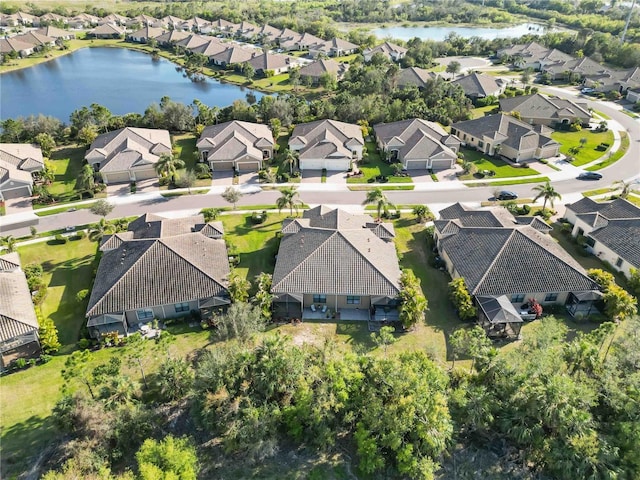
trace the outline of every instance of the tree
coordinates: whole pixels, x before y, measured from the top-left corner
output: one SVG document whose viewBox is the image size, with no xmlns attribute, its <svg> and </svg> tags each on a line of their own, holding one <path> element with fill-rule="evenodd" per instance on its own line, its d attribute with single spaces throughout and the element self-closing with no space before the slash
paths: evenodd
<svg viewBox="0 0 640 480">
<path fill-rule="evenodd" d="M 99 242 L 104 235 L 113 233 L 115 230 L 114 225 L 106 221 L 104 217 L 99 220 L 98 224 L 94 224 L 90 232 L 89 237 L 92 240 Z"/>
<path fill-rule="evenodd" d="M 454 77 L 459 73 L 461 69 L 461 65 L 459 62 L 455 61 L 451 61 L 447 66 L 446 68 L 446 72 L 452 75 L 452 78 L 456 78 Z"/>
<path fill-rule="evenodd" d="M 54 138 L 50 134 L 46 133 L 39 133 L 34 139 L 35 143 L 39 145 L 44 157 L 49 157 L 52 151 L 56 146 L 56 142 Z"/>
<path fill-rule="evenodd" d="M 297 164 L 298 156 L 298 152 L 290 150 L 291 149 L 286 149 L 284 153 L 283 162 L 283 166 L 288 166 L 290 175 L 294 174 L 293 173 L 293 167 Z"/>
<path fill-rule="evenodd" d="M 583 149 L 586 144 L 587 144 L 588 140 L 586 137 L 581 137 L 579 141 L 581 149 L 582 147 Z"/>
<path fill-rule="evenodd" d="M 44 182 L 45 186 L 51 184 L 55 179 L 55 168 L 52 162 L 48 160 L 45 160 L 44 165 L 44 169 L 39 173 L 40 177 Z"/>
<path fill-rule="evenodd" d="M 255 75 L 255 69 L 250 63 L 246 62 L 242 65 L 242 71 L 246 77 L 249 81 L 252 81 Z"/>
<path fill-rule="evenodd" d="M 78 176 L 77 182 L 81 191 L 83 192 L 90 193 L 93 195 L 95 187 L 95 174 L 94 170 L 92 166 L 88 164 L 84 164 Z"/>
<path fill-rule="evenodd" d="M 83 144 L 88 146 L 95 140 L 98 135 L 93 125 L 88 125 L 79 130 L 77 136 L 78 140 Z"/>
<path fill-rule="evenodd" d="M 607 316 L 614 321 L 622 321 L 636 314 L 637 312 L 637 299 L 634 297 L 621 287 L 614 283 L 610 285 L 604 293 L 603 299 Z"/>
<path fill-rule="evenodd" d="M 159 442 L 153 439 L 146 439 L 136 454 L 136 459 L 141 480 L 196 480 L 199 469 L 197 456 L 195 448 L 187 438 L 177 438 L 169 435 Z"/>
<path fill-rule="evenodd" d="M 58 336 L 58 331 L 52 319 L 48 317 L 44 319 L 40 313 L 38 320 L 39 324 L 39 337 L 42 350 L 45 354 L 49 354 L 57 352 L 61 346 Z M 39 308 L 36 312 L 39 313 Z"/>
<path fill-rule="evenodd" d="M 269 121 L 270 128 L 273 136 L 277 143 L 277 140 L 280 135 L 280 133 L 282 126 L 281 120 L 278 118 L 271 118 Z"/>
<path fill-rule="evenodd" d="M 208 223 L 216 220 L 219 214 L 220 214 L 220 210 L 216 208 L 203 208 L 200 213 L 204 216 L 204 219 L 206 223 Z"/>
<path fill-rule="evenodd" d="M 533 70 L 529 67 L 524 69 L 521 75 L 521 81 L 524 85 L 528 85 L 531 81 L 532 74 Z"/>
<path fill-rule="evenodd" d="M 227 339 L 236 338 L 243 343 L 247 341 L 256 333 L 264 331 L 266 326 L 267 320 L 263 315 L 259 306 L 253 306 L 243 301 L 239 301 L 232 304 L 224 314 L 218 315 L 213 319 L 216 326 L 216 335 L 223 339 Z"/>
<path fill-rule="evenodd" d="M 161 155 L 158 161 L 155 166 L 155 169 L 158 174 L 162 176 L 166 176 L 171 178 L 172 183 L 175 183 L 175 178 L 177 170 L 185 167 L 185 162 L 182 160 L 173 156 L 173 155 L 165 153 Z"/>
<path fill-rule="evenodd" d="M 363 204 L 375 204 L 377 209 L 377 220 L 380 221 L 382 217 L 382 212 L 387 213 L 389 208 L 393 208 L 393 204 L 389 201 L 381 188 L 378 187 L 368 191 L 365 199 Z"/>
<path fill-rule="evenodd" d="M 176 185 L 180 188 L 187 188 L 190 195 L 191 193 L 191 188 L 195 185 L 197 178 L 195 173 L 191 170 L 185 170 L 179 177 L 176 182 Z"/>
<path fill-rule="evenodd" d="M 540 185 L 533 187 L 534 191 L 538 192 L 532 201 L 535 202 L 540 198 L 544 198 L 543 208 L 543 212 L 546 208 L 547 200 L 553 209 L 555 199 L 559 200 L 563 197 L 556 191 L 548 180 L 544 185 Z"/>
<path fill-rule="evenodd" d="M 249 281 L 243 278 L 236 272 L 232 271 L 229 277 L 229 284 L 228 289 L 232 302 L 246 302 L 249 297 L 249 290 L 251 286 Z"/>
<path fill-rule="evenodd" d="M 463 320 L 469 320 L 475 318 L 477 315 L 477 310 L 473 304 L 473 300 L 467 288 L 464 278 L 460 277 L 449 283 L 449 297 L 457 310 L 459 317 Z"/>
<path fill-rule="evenodd" d="M 0 238 L 0 246 L 4 246 L 6 251 L 10 253 L 15 251 L 17 242 L 15 238 L 11 235 Z"/>
<path fill-rule="evenodd" d="M 396 342 L 397 340 L 394 336 L 395 329 L 390 326 L 383 326 L 378 333 L 374 332 L 371 333 L 371 338 L 374 343 L 379 347 L 383 348 L 384 356 L 386 359 L 387 355 L 387 350 L 388 346 Z"/>
<path fill-rule="evenodd" d="M 114 205 L 103 199 L 99 199 L 90 207 L 90 212 L 96 215 L 102 216 L 104 218 L 113 211 L 115 205 Z"/>
<path fill-rule="evenodd" d="M 401 290 L 399 295 L 400 299 L 399 316 L 402 323 L 405 329 L 411 328 L 419 322 L 424 321 L 425 315 L 428 305 L 427 300 L 422 291 L 420 281 L 411 270 L 403 270 L 400 279 Z"/>
<path fill-rule="evenodd" d="M 633 185 L 637 184 L 637 180 L 635 181 L 629 181 L 619 180 L 614 182 L 613 181 L 613 185 L 621 189 L 619 196 L 620 198 L 627 199 L 632 189 Z"/>
<path fill-rule="evenodd" d="M 432 220 L 433 216 L 432 213 L 426 205 L 418 205 L 413 209 L 413 213 L 416 217 L 418 223 L 422 223 L 431 218 Z"/>
<path fill-rule="evenodd" d="M 194 374 L 189 364 L 186 360 L 178 358 L 173 358 L 169 357 L 162 362 L 159 369 L 157 377 L 157 384 L 160 396 L 163 401 L 173 401 L 178 400 L 186 396 L 193 384 Z"/>
<path fill-rule="evenodd" d="M 281 189 L 281 195 L 276 201 L 276 205 L 280 211 L 284 208 L 288 207 L 290 210 L 290 216 L 293 216 L 293 210 L 295 209 L 297 216 L 298 210 L 302 203 L 299 200 L 299 195 L 296 187 L 290 186 L 292 187 L 286 187 Z"/>
<path fill-rule="evenodd" d="M 630 269 L 630 274 L 628 280 L 628 285 L 631 290 L 633 294 L 636 298 L 640 298 L 640 270 L 632 267 Z"/>
<path fill-rule="evenodd" d="M 76 350 L 65 360 L 65 367 L 61 372 L 64 382 L 62 387 L 63 391 L 69 391 L 69 383 L 74 380 L 75 380 L 86 386 L 92 399 L 96 399 L 92 386 L 92 372 L 89 365 L 89 361 L 91 360 L 91 353 L 87 350 Z"/>
<path fill-rule="evenodd" d="M 273 296 L 271 293 L 272 279 L 272 275 L 264 272 L 256 276 L 256 283 L 258 287 L 258 290 L 254 298 L 256 304 L 260 310 L 262 315 L 266 320 L 270 320 L 272 316 L 272 304 Z"/>
<path fill-rule="evenodd" d="M 233 204 L 233 209 L 236 210 L 236 205 L 242 197 L 242 193 L 237 189 L 231 186 L 228 186 L 221 195 L 222 198 L 229 203 Z"/>
</svg>

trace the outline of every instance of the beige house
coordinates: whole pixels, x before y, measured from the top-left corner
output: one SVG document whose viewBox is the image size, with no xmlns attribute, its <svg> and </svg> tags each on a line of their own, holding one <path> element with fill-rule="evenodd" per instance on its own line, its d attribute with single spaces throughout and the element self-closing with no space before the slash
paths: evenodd
<svg viewBox="0 0 640 480">
<path fill-rule="evenodd" d="M 0 200 L 4 200 L 31 196 L 33 183 L 32 173 L 43 170 L 44 166 L 44 162 L 41 149 L 35 145 L 25 144 L 0 144 Z"/>
<path fill-rule="evenodd" d="M 14 53 L 22 57 L 25 57 L 30 55 L 36 50 L 36 46 L 30 43 L 25 42 L 17 37 L 9 37 L 0 39 L 0 54 L 4 55 Z"/>
<path fill-rule="evenodd" d="M 318 170 L 325 169 L 329 171 L 348 171 L 352 163 L 361 160 L 364 146 L 364 140 L 360 126 L 332 120 L 319 120 L 314 122 L 297 125 L 293 131 L 288 144 L 291 150 L 298 152 L 300 170 Z"/>
<path fill-rule="evenodd" d="M 330 40 L 309 46 L 309 55 L 312 57 L 316 57 L 323 55 L 330 57 L 336 57 L 348 55 L 355 53 L 360 46 L 346 40 L 334 37 Z"/>
<path fill-rule="evenodd" d="M 266 76 L 268 71 L 276 75 L 283 73 L 289 70 L 292 66 L 297 64 L 297 60 L 293 57 L 285 55 L 267 53 L 257 54 L 245 62 L 249 64 L 253 67 L 256 74 L 262 76 Z"/>
<path fill-rule="evenodd" d="M 348 64 L 340 63 L 331 59 L 319 59 L 302 67 L 301 67 L 299 71 L 301 78 L 308 77 L 313 85 L 317 85 L 322 76 L 328 74 L 339 80 L 343 77 L 349 66 Z"/>
<path fill-rule="evenodd" d="M 123 37 L 125 33 L 125 29 L 116 25 L 109 23 L 104 23 L 88 32 L 88 35 L 96 38 L 105 39 L 112 39 L 119 38 Z"/>
<path fill-rule="evenodd" d="M 559 98 L 554 98 L 539 94 L 533 94 L 500 99 L 500 110 L 506 113 L 513 112 L 518 112 L 522 121 L 534 125 L 544 125 L 552 127 L 560 125 L 570 125 L 576 122 L 587 127 L 591 119 L 591 113 L 586 102 L 575 102 L 571 100 Z"/>
<path fill-rule="evenodd" d="M 363 50 L 363 54 L 365 62 L 370 62 L 373 56 L 377 53 L 382 55 L 391 61 L 398 62 L 404 58 L 408 50 L 407 48 L 399 46 L 390 42 L 385 42 L 372 48 Z"/>
<path fill-rule="evenodd" d="M 124 183 L 156 178 L 157 174 L 155 168 L 157 162 L 162 154 L 172 154 L 170 133 L 166 130 L 127 127 L 100 135 L 94 140 L 85 156 L 87 163 L 100 173 L 105 184 Z"/>
<path fill-rule="evenodd" d="M 156 39 L 165 33 L 164 29 L 158 27 L 144 26 L 144 27 L 134 32 L 127 34 L 127 40 L 138 43 L 148 43 L 150 39 Z"/>
<path fill-rule="evenodd" d="M 494 77 L 488 75 L 476 73 L 471 73 L 471 74 L 463 76 L 451 81 L 451 84 L 458 85 L 462 88 L 466 96 L 473 100 L 475 100 L 491 96 L 498 97 L 504 89 L 503 83 Z"/>
<path fill-rule="evenodd" d="M 401 274 L 393 239 L 395 235 L 392 224 L 374 222 L 370 215 L 354 215 L 341 210 L 320 206 L 304 212 L 302 218 L 284 220 L 271 291 L 274 296 L 275 317 L 316 319 L 335 318 L 346 320 L 398 320 L 397 309 Z"/>
<path fill-rule="evenodd" d="M 274 138 L 270 129 L 267 125 L 240 121 L 232 121 L 221 124 L 209 126 L 204 129 L 196 145 L 199 153 L 200 161 L 207 163 L 213 171 L 259 171 L 262 167 L 263 161 L 273 157 Z"/>
<path fill-rule="evenodd" d="M 42 36 L 51 38 L 57 40 L 68 40 L 75 39 L 75 34 L 67 30 L 61 29 L 54 26 L 47 26 L 39 29 L 34 33 L 36 33 Z"/>
<path fill-rule="evenodd" d="M 156 319 L 167 319 L 190 315 L 194 311 L 206 318 L 212 311 L 225 308 L 230 302 L 227 286 L 230 271 L 226 246 L 222 238 L 224 231 L 221 222 L 205 223 L 201 214 L 192 217 L 168 219 L 151 214 L 145 214 L 129 224 L 128 231 L 105 237 L 100 247 L 102 254 L 86 312 L 87 326 L 92 337 L 97 338 L 111 332 L 125 335 Z"/>
<path fill-rule="evenodd" d="M 456 135 L 465 145 L 472 147 L 488 155 L 499 155 L 516 163 L 551 157 L 558 155 L 560 145 L 551 138 L 551 131 L 546 127 L 538 125 L 533 126 L 519 120 L 512 116 L 503 114 L 497 114 L 452 124 L 451 131 L 452 135 Z"/>
</svg>

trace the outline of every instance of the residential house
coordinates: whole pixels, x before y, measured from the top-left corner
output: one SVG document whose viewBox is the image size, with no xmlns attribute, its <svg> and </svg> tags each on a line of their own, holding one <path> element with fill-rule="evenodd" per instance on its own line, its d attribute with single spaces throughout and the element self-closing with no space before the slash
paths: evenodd
<svg viewBox="0 0 640 480">
<path fill-rule="evenodd" d="M 0 14 L 0 26 L 3 27 L 15 27 L 19 25 L 18 17 L 14 14 Z"/>
<path fill-rule="evenodd" d="M 480 320 L 490 335 L 503 336 L 517 336 L 522 319 L 532 319 L 526 305 L 531 299 L 542 305 L 566 305 L 569 312 L 575 316 L 588 316 L 593 310 L 592 302 L 601 297 L 597 284 L 588 277 L 584 269 L 547 234 L 552 228 L 538 218 L 526 217 L 514 217 L 504 209 L 486 210 L 472 210 L 458 203 L 439 211 L 440 219 L 434 222 L 437 251 L 452 278 L 463 278 L 470 294 L 484 310 Z M 497 315 L 495 303 L 501 304 L 504 311 L 502 315 Z"/>
<path fill-rule="evenodd" d="M 160 28 L 162 27 L 162 22 L 154 17 L 145 14 L 141 14 L 136 16 L 129 19 L 126 23 L 127 28 L 133 28 L 139 26 L 145 27 L 144 26 Z"/>
<path fill-rule="evenodd" d="M 584 78 L 597 77 L 608 73 L 610 69 L 595 61 L 588 57 L 576 58 L 572 57 L 569 61 L 551 62 L 541 67 L 541 71 L 550 75 L 553 80 L 563 79 L 568 80 L 571 78 Z"/>
<path fill-rule="evenodd" d="M 262 167 L 262 162 L 273 157 L 274 138 L 270 129 L 267 125 L 240 121 L 232 121 L 207 127 L 203 131 L 196 145 L 198 149 L 200 161 L 208 163 L 213 171 L 259 171 Z"/>
<path fill-rule="evenodd" d="M 98 25 L 106 25 L 106 24 L 120 27 L 125 25 L 130 20 L 128 17 L 120 15 L 115 13 L 112 13 L 102 18 L 98 21 Z"/>
<path fill-rule="evenodd" d="M 46 26 L 54 24 L 61 25 L 67 25 L 70 18 L 51 12 L 41 15 L 40 18 L 40 26 Z"/>
<path fill-rule="evenodd" d="M 551 50 L 535 42 L 530 42 L 526 44 L 519 44 L 504 48 L 497 51 L 497 57 L 506 62 L 512 63 L 517 67 L 522 69 L 531 68 L 535 70 L 540 70 L 540 62 Z"/>
<path fill-rule="evenodd" d="M 15 54 L 21 57 L 25 57 L 31 55 L 35 51 L 36 47 L 32 43 L 28 43 L 22 40 L 16 36 L 12 37 L 2 38 L 0 40 L 0 54 L 4 55 L 8 55 Z"/>
<path fill-rule="evenodd" d="M 515 112 L 519 112 L 521 121 L 535 125 L 543 125 L 554 127 L 561 125 L 567 126 L 576 123 L 587 127 L 591 119 L 591 114 L 587 103 L 560 98 L 554 98 L 539 94 L 533 94 L 499 99 L 500 109 L 503 113 Z"/>
<path fill-rule="evenodd" d="M 185 20 L 174 16 L 169 15 L 160 19 L 160 26 L 167 29 L 174 30 L 178 29 L 180 25 L 184 23 Z"/>
<path fill-rule="evenodd" d="M 607 71 L 597 74 L 585 76 L 584 83 L 585 87 L 591 87 L 598 91 L 602 92 L 617 91 L 623 96 L 631 90 L 640 88 L 640 67 L 635 67 L 624 70 L 615 70 Z"/>
<path fill-rule="evenodd" d="M 640 208 L 626 200 L 621 198 L 608 202 L 597 202 L 585 196 L 580 200 L 572 204 L 566 205 L 565 218 L 573 225 L 572 236 L 585 236 L 588 250 L 602 260 L 629 277 L 631 272 L 631 268 L 640 269 Z"/>
<path fill-rule="evenodd" d="M 629 102 L 634 103 L 634 104 L 640 102 L 640 87 L 635 87 L 637 88 L 631 88 L 627 91 L 626 98 Z"/>
<path fill-rule="evenodd" d="M 423 90 L 426 86 L 428 81 L 435 79 L 437 75 L 424 69 L 416 67 L 410 67 L 408 68 L 402 69 L 398 72 L 396 80 L 396 85 L 401 88 L 416 87 Z"/>
<path fill-rule="evenodd" d="M 268 24 L 265 24 L 257 30 L 256 37 L 256 41 L 260 43 L 269 44 L 275 44 L 282 31 Z"/>
<path fill-rule="evenodd" d="M 82 29 L 89 28 L 92 26 L 98 25 L 100 18 L 96 16 L 89 14 L 85 13 L 81 13 L 70 19 L 69 18 L 68 24 L 70 28 L 78 29 Z"/>
<path fill-rule="evenodd" d="M 141 43 L 148 43 L 150 39 L 156 39 L 166 32 L 162 28 L 146 26 L 138 30 L 127 35 L 127 40 L 134 42 Z"/>
<path fill-rule="evenodd" d="M 208 34 L 215 30 L 212 22 L 199 17 L 195 16 L 191 19 L 186 21 L 180 25 L 179 29 L 198 32 L 202 34 Z"/>
<path fill-rule="evenodd" d="M 116 25 L 109 23 L 105 23 L 93 29 L 88 32 L 88 35 L 100 39 L 112 39 L 119 38 L 123 37 L 125 33 L 125 29 Z"/>
<path fill-rule="evenodd" d="M 475 101 L 478 99 L 492 96 L 497 97 L 503 92 L 504 88 L 502 81 L 485 74 L 475 73 L 471 73 L 451 81 L 451 84 L 459 85 L 463 90 L 466 96 Z"/>
<path fill-rule="evenodd" d="M 410 119 L 389 123 L 385 123 L 374 125 L 374 131 L 379 149 L 385 153 L 389 162 L 401 162 L 405 170 L 424 169 L 440 170 L 453 168 L 457 159 L 457 152 L 460 146 L 460 140 L 456 137 L 447 133 L 441 126 L 433 122 L 420 119 Z"/>
<path fill-rule="evenodd" d="M 408 50 L 407 48 L 399 46 L 390 42 L 385 42 L 372 48 L 368 48 L 363 50 L 363 54 L 365 62 L 370 62 L 374 55 L 378 53 L 382 55 L 391 61 L 398 62 L 404 58 Z"/>
<path fill-rule="evenodd" d="M 158 44 L 165 47 L 174 46 L 179 42 L 188 38 L 192 34 L 179 30 L 171 30 L 155 38 Z"/>
<path fill-rule="evenodd" d="M 297 125 L 294 129 L 288 144 L 291 150 L 298 152 L 299 166 L 300 170 L 318 170 L 325 169 L 329 171 L 345 171 L 349 170 L 352 162 L 356 162 L 361 159 L 364 146 L 364 140 L 360 126 L 332 120 L 319 120 L 314 122 Z"/>
<path fill-rule="evenodd" d="M 397 309 L 401 275 L 393 239 L 395 235 L 392 224 L 375 222 L 370 215 L 354 215 L 339 209 L 333 210 L 322 205 L 304 212 L 302 218 L 288 219 L 283 222 L 282 235 L 273 276 L 271 292 L 274 296 L 274 318 L 339 318 L 343 320 L 398 320 Z"/>
<path fill-rule="evenodd" d="M 296 59 L 287 55 L 265 53 L 257 54 L 245 62 L 249 64 L 254 68 L 256 75 L 261 76 L 267 76 L 267 72 L 271 72 L 275 75 L 283 73 L 289 70 L 294 63 L 297 63 Z"/>
<path fill-rule="evenodd" d="M 212 32 L 225 37 L 233 37 L 238 28 L 238 25 L 223 19 L 218 19 L 212 23 Z"/>
<path fill-rule="evenodd" d="M 105 334 L 113 332 L 124 335 L 156 319 L 162 320 L 196 314 L 205 318 L 211 315 L 212 311 L 225 308 L 230 302 L 227 288 L 230 271 L 226 246 L 222 237 L 224 232 L 221 222 L 205 223 L 201 214 L 192 217 L 168 219 L 151 214 L 145 214 L 129 224 L 127 232 L 119 233 L 105 237 L 100 247 L 102 254 L 86 312 L 87 326 L 92 337 L 99 338 Z"/>
<path fill-rule="evenodd" d="M 18 24 L 28 27 L 40 27 L 40 17 L 24 12 L 20 11 L 14 14 Z"/>
<path fill-rule="evenodd" d="M 75 39 L 75 34 L 71 31 L 58 28 L 54 26 L 49 25 L 38 29 L 35 33 L 41 36 L 52 38 L 56 40 L 68 40 Z"/>
<path fill-rule="evenodd" d="M 0 308 L 0 369 L 4 369 L 17 359 L 34 357 L 40 354 L 39 333 L 38 335 L 39 326 L 30 291 L 25 274 L 21 267 L 20 258 L 17 252 L 0 255 Z"/>
<path fill-rule="evenodd" d="M 41 34 L 36 31 L 29 31 L 25 33 L 14 37 L 15 39 L 32 45 L 36 51 L 41 49 L 45 47 L 50 47 L 55 46 L 56 39 Z"/>
<path fill-rule="evenodd" d="M 44 166 L 44 161 L 40 148 L 34 145 L 26 144 L 6 144 L 0 144 L 0 200 L 4 200 L 31 196 L 33 183 L 32 173 L 43 170 Z"/>
<path fill-rule="evenodd" d="M 238 46 L 232 46 L 219 53 L 211 56 L 211 61 L 216 65 L 225 68 L 234 65 L 239 65 L 248 61 L 256 55 L 257 50 L 245 48 Z"/>
<path fill-rule="evenodd" d="M 323 55 L 330 57 L 336 57 L 348 55 L 355 53 L 360 46 L 346 40 L 334 37 L 330 40 L 318 43 L 309 47 L 309 56 L 316 57 Z"/>
<path fill-rule="evenodd" d="M 348 64 L 338 62 L 331 59 L 319 59 L 311 63 L 307 64 L 300 68 L 299 72 L 302 79 L 303 78 L 308 77 L 311 81 L 311 85 L 317 85 L 323 75 L 329 74 L 339 80 L 343 77 L 349 66 Z"/>
<path fill-rule="evenodd" d="M 175 45 L 185 50 L 191 51 L 193 49 L 209 43 L 212 38 L 207 36 L 196 34 L 189 34 L 189 35 L 180 40 L 176 41 Z"/>
<path fill-rule="evenodd" d="M 236 35 L 240 38 L 247 40 L 254 40 L 257 36 L 261 28 L 251 23 L 246 21 L 242 21 L 238 26 L 236 31 Z"/>
<path fill-rule="evenodd" d="M 509 115 L 497 114 L 455 123 L 451 128 L 451 134 L 456 136 L 466 145 L 492 156 L 497 154 L 516 163 L 524 162 L 542 158 L 549 158 L 558 155 L 560 144 L 551 138 L 551 132 L 549 128 L 542 125 L 530 125 Z"/>
<path fill-rule="evenodd" d="M 309 33 L 305 32 L 306 33 L 285 37 L 283 33 L 279 41 L 279 45 L 282 49 L 290 51 L 293 50 L 309 50 L 311 46 L 318 45 L 324 43 L 324 40 L 320 38 Z"/>
<path fill-rule="evenodd" d="M 211 63 L 213 61 L 213 57 L 216 55 L 221 53 L 230 48 L 229 44 L 223 43 L 219 39 L 214 37 L 209 37 L 211 38 L 208 42 L 190 49 L 191 53 L 198 53 L 203 55 L 207 57 Z"/>
<path fill-rule="evenodd" d="M 171 154 L 171 142 L 169 132 L 165 130 L 127 127 L 100 135 L 94 140 L 85 156 L 85 160 L 93 167 L 95 171 L 99 171 L 105 184 L 131 182 L 156 178 L 157 174 L 155 168 L 157 162 L 162 154 Z"/>
</svg>

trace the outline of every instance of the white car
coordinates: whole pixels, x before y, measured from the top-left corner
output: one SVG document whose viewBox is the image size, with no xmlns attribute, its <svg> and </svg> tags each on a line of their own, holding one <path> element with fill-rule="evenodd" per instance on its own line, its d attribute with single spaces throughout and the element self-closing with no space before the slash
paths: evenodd
<svg viewBox="0 0 640 480">
<path fill-rule="evenodd" d="M 595 89 L 591 88 L 582 88 L 581 91 L 582 94 L 589 94 L 595 92 Z"/>
</svg>

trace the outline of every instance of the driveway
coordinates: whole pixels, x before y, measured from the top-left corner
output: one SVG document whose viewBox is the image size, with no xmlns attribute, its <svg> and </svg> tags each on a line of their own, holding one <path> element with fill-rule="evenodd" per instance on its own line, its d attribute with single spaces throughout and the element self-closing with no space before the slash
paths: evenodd
<svg viewBox="0 0 640 480">
<path fill-rule="evenodd" d="M 322 183 L 322 170 L 305 170 L 302 176 L 301 183 Z M 341 171 L 328 171 L 326 174 L 326 183 L 335 184 L 341 184 L 346 185 L 346 173 Z"/>
<path fill-rule="evenodd" d="M 213 177 L 212 186 L 229 186 L 233 184 L 233 171 L 213 171 Z"/>
<path fill-rule="evenodd" d="M 124 196 L 130 194 L 130 183 L 118 183 L 116 184 L 108 184 L 106 189 L 107 197 L 120 196 Z"/>
<path fill-rule="evenodd" d="M 5 206 L 6 214 L 9 215 L 27 213 L 32 213 L 33 209 L 31 197 L 21 197 L 13 199 L 7 199 L 5 202 Z"/>
<path fill-rule="evenodd" d="M 238 182 L 239 185 L 254 184 L 258 184 L 259 182 L 259 178 L 257 172 L 244 172 L 239 175 Z"/>
</svg>

